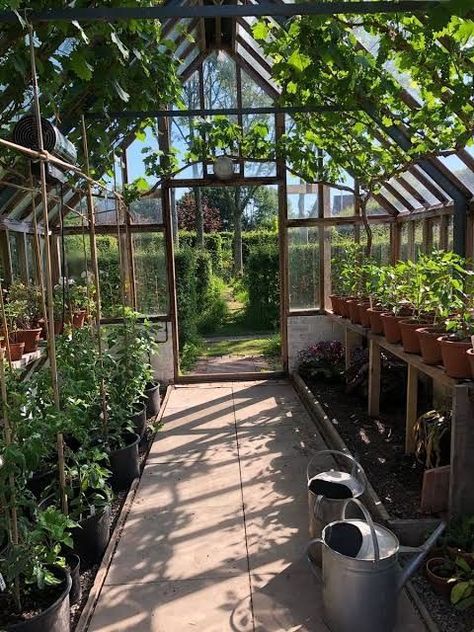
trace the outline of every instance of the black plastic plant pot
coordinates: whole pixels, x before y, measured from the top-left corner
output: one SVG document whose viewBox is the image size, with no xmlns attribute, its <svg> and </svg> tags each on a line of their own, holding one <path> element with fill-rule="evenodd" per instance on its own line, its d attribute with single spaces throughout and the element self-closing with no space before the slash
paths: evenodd
<svg viewBox="0 0 474 632">
<path fill-rule="evenodd" d="M 132 417 L 133 428 L 135 433 L 141 438 L 142 438 L 145 432 L 147 416 L 145 403 L 141 404 L 137 404 L 135 411 Z"/>
<path fill-rule="evenodd" d="M 74 605 L 80 602 L 82 593 L 81 587 L 80 576 L 80 559 L 78 555 L 73 553 L 66 553 L 65 556 L 66 563 L 70 574 L 72 583 L 70 592 L 69 597 L 70 605 Z"/>
<path fill-rule="evenodd" d="M 66 570 L 59 567 L 54 567 L 54 571 L 58 578 L 62 580 L 63 589 L 60 595 L 53 604 L 39 614 L 23 622 L 11 625 L 4 628 L 7 632 L 70 632 L 70 607 L 69 596 L 72 583 L 70 575 Z"/>
<path fill-rule="evenodd" d="M 147 418 L 151 418 L 156 416 L 160 410 L 160 391 L 159 393 L 160 384 L 158 382 L 148 383 L 144 393 L 144 397 L 146 406 L 146 410 Z"/>
<path fill-rule="evenodd" d="M 110 481 L 113 491 L 118 492 L 129 488 L 131 484 L 139 475 L 139 453 L 138 446 L 140 439 L 139 435 L 134 433 L 126 434 L 126 446 L 110 453 L 110 467 L 112 474 Z"/>
<path fill-rule="evenodd" d="M 82 569 L 86 570 L 92 566 L 100 562 L 110 539 L 110 533 L 111 511 L 109 506 L 107 506 L 99 512 L 79 522 L 79 527 L 72 530 L 72 534 L 74 545 L 74 551 L 80 557 Z"/>
<path fill-rule="evenodd" d="M 26 485 L 27 487 L 35 497 L 35 498 L 39 500 L 44 490 L 57 476 L 57 466 L 53 466 L 50 470 L 39 472 L 34 472 L 31 478 L 27 481 Z"/>
</svg>

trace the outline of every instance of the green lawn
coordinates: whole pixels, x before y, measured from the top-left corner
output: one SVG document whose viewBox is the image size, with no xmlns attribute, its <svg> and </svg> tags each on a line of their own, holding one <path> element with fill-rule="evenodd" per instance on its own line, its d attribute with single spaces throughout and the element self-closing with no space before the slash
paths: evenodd
<svg viewBox="0 0 474 632">
<path fill-rule="evenodd" d="M 255 356 L 278 357 L 280 344 L 278 335 L 272 337 L 262 337 L 238 340 L 228 339 L 220 339 L 210 342 L 205 340 L 202 350 L 202 357 L 236 356 Z"/>
</svg>

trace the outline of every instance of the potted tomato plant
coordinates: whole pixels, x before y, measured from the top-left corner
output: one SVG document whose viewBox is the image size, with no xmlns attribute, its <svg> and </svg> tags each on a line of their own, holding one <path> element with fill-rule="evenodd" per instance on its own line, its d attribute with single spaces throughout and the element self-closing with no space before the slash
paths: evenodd
<svg viewBox="0 0 474 632">
<path fill-rule="evenodd" d="M 7 303 L 15 303 L 21 306 L 17 320 L 17 326 L 15 334 L 15 343 L 24 343 L 24 353 L 31 353 L 37 350 L 42 329 L 39 325 L 42 316 L 41 311 L 41 293 L 38 287 L 31 285 L 27 285 L 18 281 L 11 284 L 8 292 Z"/>
</svg>

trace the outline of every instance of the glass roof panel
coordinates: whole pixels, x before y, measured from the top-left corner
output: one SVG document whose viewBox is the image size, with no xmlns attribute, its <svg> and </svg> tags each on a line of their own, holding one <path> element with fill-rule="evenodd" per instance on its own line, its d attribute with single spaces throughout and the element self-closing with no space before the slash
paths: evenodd
<svg viewBox="0 0 474 632">
<path fill-rule="evenodd" d="M 464 162 L 456 155 L 453 155 L 448 157 L 440 157 L 441 162 L 474 194 L 474 174 Z"/>
<path fill-rule="evenodd" d="M 396 179 L 392 178 L 387 182 L 395 189 L 406 199 L 408 203 L 416 209 L 419 208 L 423 208 L 423 204 L 414 198 Z"/>
</svg>

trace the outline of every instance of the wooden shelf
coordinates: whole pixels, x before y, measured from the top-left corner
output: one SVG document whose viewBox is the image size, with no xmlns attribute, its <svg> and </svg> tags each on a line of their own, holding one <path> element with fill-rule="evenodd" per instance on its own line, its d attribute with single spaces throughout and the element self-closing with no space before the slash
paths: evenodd
<svg viewBox="0 0 474 632">
<path fill-rule="evenodd" d="M 419 373 L 423 373 L 438 383 L 450 389 L 452 394 L 451 459 L 449 506 L 450 513 L 459 514 L 474 513 L 474 448 L 474 380 L 456 380 L 446 375 L 444 368 L 425 364 L 419 355 L 406 353 L 401 345 L 388 343 L 383 336 L 375 335 L 369 330 L 346 319 L 328 312 L 326 318 L 344 328 L 346 367 L 350 365 L 352 352 L 355 346 L 360 346 L 363 338 L 367 339 L 369 346 L 368 413 L 371 417 L 379 415 L 381 386 L 381 350 L 384 349 L 406 363 L 408 368 L 406 403 L 405 453 L 409 454 L 415 451 L 415 440 L 414 429 L 418 414 L 418 381 Z"/>
</svg>

